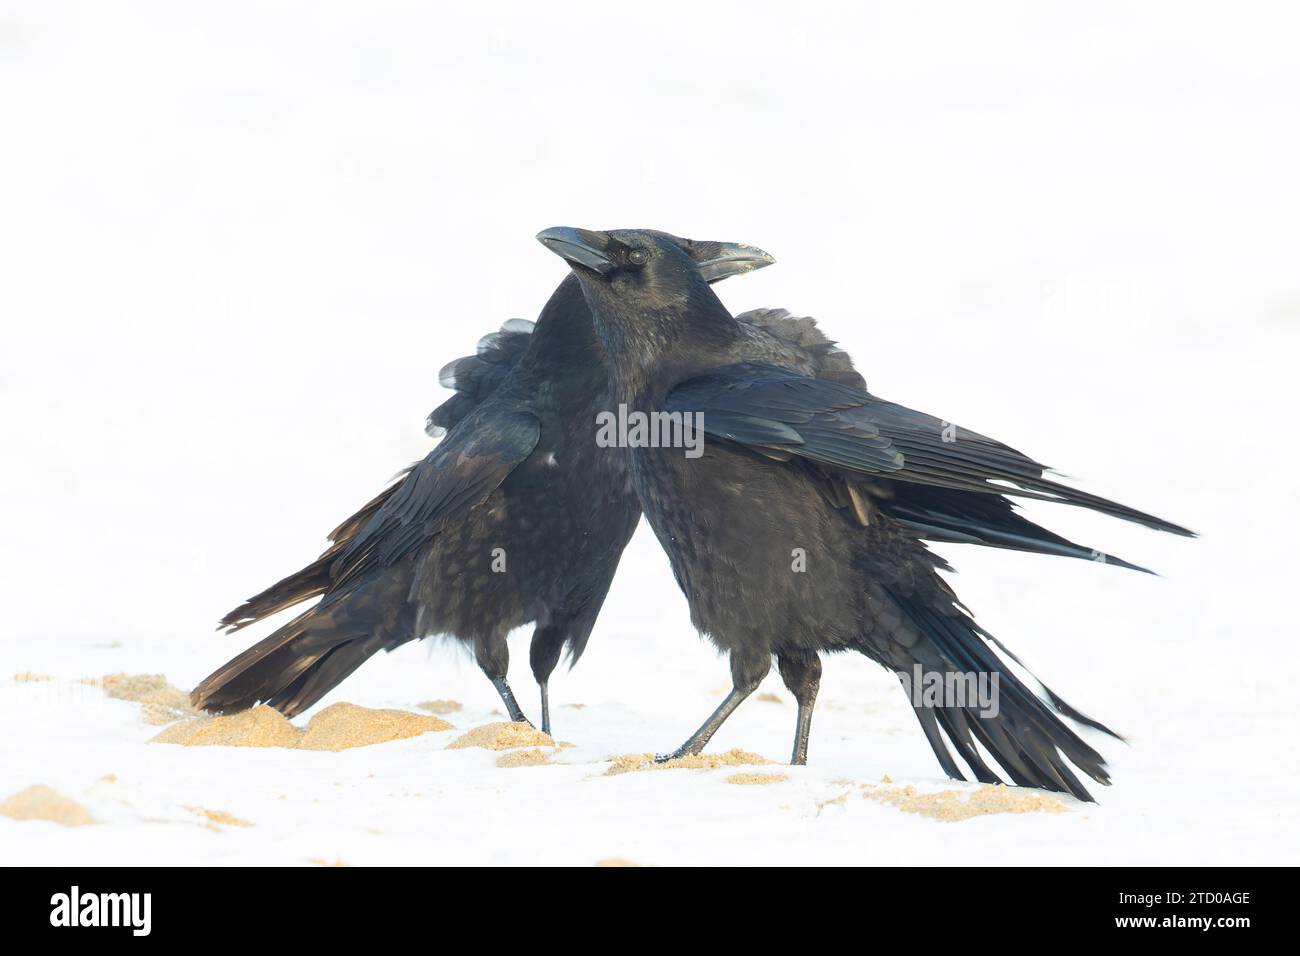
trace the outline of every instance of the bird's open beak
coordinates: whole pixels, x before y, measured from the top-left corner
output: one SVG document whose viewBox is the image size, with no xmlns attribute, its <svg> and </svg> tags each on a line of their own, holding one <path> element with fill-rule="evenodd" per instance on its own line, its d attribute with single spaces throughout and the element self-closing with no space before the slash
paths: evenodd
<svg viewBox="0 0 1300 956">
<path fill-rule="evenodd" d="M 613 271 L 615 265 L 607 251 L 614 242 L 610 235 L 599 231 L 566 227 L 554 227 L 538 233 L 536 238 L 551 251 L 568 261 L 604 275 Z M 701 275 L 710 283 L 759 269 L 776 262 L 773 257 L 759 248 L 741 243 L 704 242 L 695 244 L 692 252 L 693 256 L 705 256 L 696 260 Z"/>
<path fill-rule="evenodd" d="M 718 243 L 718 253 L 698 263 L 698 267 L 703 277 L 711 283 L 733 276 L 753 271 L 772 264 L 776 261 L 771 255 L 756 247 L 740 243 Z"/>
<path fill-rule="evenodd" d="M 608 246 L 610 238 L 607 234 L 596 231 L 566 227 L 553 227 L 538 233 L 536 237 L 545 247 L 570 263 L 577 264 L 602 274 L 606 274 L 613 270 L 614 264 L 604 251 Z"/>
</svg>

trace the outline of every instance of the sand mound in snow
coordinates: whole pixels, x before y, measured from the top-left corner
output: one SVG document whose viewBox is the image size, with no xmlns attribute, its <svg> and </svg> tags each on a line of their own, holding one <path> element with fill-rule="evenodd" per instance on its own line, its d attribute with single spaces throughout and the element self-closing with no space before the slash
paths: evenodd
<svg viewBox="0 0 1300 956">
<path fill-rule="evenodd" d="M 125 700 L 140 703 L 145 722 L 160 726 L 182 718 L 198 716 L 199 712 L 190 705 L 188 693 L 170 685 L 164 676 L 159 674 L 130 675 L 125 673 L 117 673 L 98 678 L 87 678 L 84 683 L 94 686 L 100 686 L 110 698 Z"/>
<path fill-rule="evenodd" d="M 864 791 L 864 798 L 873 799 L 906 812 L 918 814 L 943 822 L 956 822 L 983 815 L 1007 813 L 1028 813 L 1035 812 L 1060 813 L 1066 810 L 1065 804 L 1049 794 L 1032 789 L 985 785 L 970 791 L 948 790 L 929 793 L 921 792 L 911 785 L 898 787 L 870 788 Z"/>
<path fill-rule="evenodd" d="M 342 701 L 322 710 L 310 720 L 299 744 L 301 749 L 337 751 L 418 736 L 427 732 L 439 732 L 454 729 L 452 724 L 437 717 L 420 715 L 395 709 L 369 709 Z"/>
<path fill-rule="evenodd" d="M 725 779 L 725 783 L 736 785 L 768 785 L 780 783 L 789 779 L 789 775 L 785 773 L 764 773 L 743 772 L 730 775 Z"/>
<path fill-rule="evenodd" d="M 774 762 L 757 754 L 737 749 L 733 749 L 724 753 L 705 753 L 677 758 L 660 763 L 655 763 L 655 754 L 649 753 L 620 755 L 610 758 L 611 764 L 605 775 L 614 775 L 628 772 L 673 769 L 715 769 L 720 767 L 770 764 Z"/>
<path fill-rule="evenodd" d="M 168 727 L 154 737 L 152 742 L 199 746 L 217 745 L 338 751 L 417 736 L 424 733 L 453 729 L 451 724 L 438 718 L 398 710 L 372 709 L 341 702 L 324 709 L 313 717 L 305 730 L 298 729 L 275 709 L 262 705 L 234 714 L 185 720 Z"/>
<path fill-rule="evenodd" d="M 496 766 L 500 768 L 513 768 L 544 765 L 550 761 L 551 753 L 539 748 L 512 750 L 501 755 L 496 761 Z"/>
<path fill-rule="evenodd" d="M 198 746 L 275 747 L 294 748 L 298 746 L 302 732 L 276 710 L 263 704 L 248 710 L 228 715 L 203 717 L 179 722 L 168 727 L 155 736 L 151 742 Z"/>
<path fill-rule="evenodd" d="M 33 785 L 11 796 L 0 804 L 0 814 L 16 820 L 28 821 L 33 820 L 49 821 L 68 826 L 86 825 L 94 822 L 88 810 L 82 805 L 60 794 L 48 786 Z"/>
<path fill-rule="evenodd" d="M 437 715 L 442 715 L 457 712 L 463 709 L 463 705 L 458 701 L 447 699 L 438 699 L 422 702 L 417 705 L 420 709 L 425 710 Z"/>
<path fill-rule="evenodd" d="M 494 750 L 504 750 L 534 746 L 557 747 L 555 740 L 525 723 L 512 721 L 492 723 L 474 728 L 448 745 L 448 749 L 456 749 L 478 747 Z"/>
</svg>

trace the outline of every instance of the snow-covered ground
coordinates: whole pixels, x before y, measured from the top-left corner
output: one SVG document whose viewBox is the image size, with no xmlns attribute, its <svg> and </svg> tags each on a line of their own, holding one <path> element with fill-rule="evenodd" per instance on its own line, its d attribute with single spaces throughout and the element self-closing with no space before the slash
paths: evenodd
<svg viewBox="0 0 1300 956">
<path fill-rule="evenodd" d="M 738 4 L 412 6 L 405 4 L 6 4 L 0 17 L 0 310 L 7 338 L 0 360 L 3 641 L 0 645 L 0 798 L 45 783 L 89 809 L 93 826 L 0 819 L 0 863 L 595 863 L 1296 863 L 1300 770 L 1295 721 L 1294 533 L 1300 522 L 1294 362 L 1300 354 L 1300 68 L 1286 5 L 965 5 L 798 11 L 751 1 Z M 1065 534 L 1161 571 L 1159 579 L 1080 562 L 946 548 L 961 598 L 1056 690 L 1131 738 L 1128 746 L 1100 739 L 1116 780 L 1093 807 L 942 822 L 858 796 L 871 781 L 948 788 L 893 678 L 858 658 L 828 660 L 808 766 L 769 786 L 728 786 L 729 769 L 604 775 L 606 756 L 675 747 L 726 688 L 728 669 L 696 636 L 653 536 L 637 533 L 584 661 L 552 682 L 557 736 L 574 744 L 549 765 L 501 770 L 490 750 L 444 750 L 452 732 L 338 752 L 154 745 L 140 707 L 77 681 L 110 673 L 158 673 L 187 688 L 253 638 L 212 632 L 221 612 L 318 553 L 324 533 L 427 447 L 422 419 L 440 397 L 435 371 L 511 315 L 531 317 L 563 273 L 531 235 L 554 224 L 654 227 L 763 245 L 779 265 L 720 289 L 734 309 L 776 304 L 814 315 L 853 352 L 874 391 L 1003 438 L 1103 493 L 1196 528 L 1192 542 L 1061 509 L 1026 509 Z M 372 661 L 325 701 L 411 709 L 432 697 L 458 700 L 457 730 L 490 721 L 498 700 L 475 666 L 448 647 L 413 646 Z M 713 746 L 787 756 L 795 707 L 776 677 L 726 724 Z M 511 676 L 528 712 L 537 712 L 520 633 Z M 194 806 L 231 813 L 251 826 L 195 826 Z"/>
</svg>

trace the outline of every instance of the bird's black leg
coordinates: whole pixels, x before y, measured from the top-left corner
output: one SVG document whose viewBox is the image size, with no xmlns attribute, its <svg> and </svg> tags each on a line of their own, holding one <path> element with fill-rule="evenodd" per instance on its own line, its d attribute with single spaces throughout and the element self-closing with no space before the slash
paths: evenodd
<svg viewBox="0 0 1300 956">
<path fill-rule="evenodd" d="M 527 723 L 531 726 L 531 722 L 526 718 L 516 700 L 506 678 L 491 678 L 493 684 L 501 697 L 511 721 Z"/>
<path fill-rule="evenodd" d="M 798 713 L 795 739 L 791 761 L 791 765 L 805 765 L 807 761 L 807 751 L 813 711 L 818 691 L 822 669 L 820 658 L 814 653 L 804 654 L 778 654 L 778 668 L 785 684 L 795 697 L 798 705 Z"/>
<path fill-rule="evenodd" d="M 516 700 L 507 680 L 509 654 L 505 634 L 501 633 L 475 639 L 475 656 L 478 664 L 500 695 L 511 721 L 530 723 L 524 715 Z"/>
<path fill-rule="evenodd" d="M 530 648 L 530 661 L 532 670 L 540 690 L 542 713 L 542 732 L 551 734 L 548 690 L 549 678 L 558 662 L 565 638 L 565 628 L 552 624 L 538 626 L 535 630 Z"/>
<path fill-rule="evenodd" d="M 745 656 L 733 651 L 731 657 L 733 677 L 733 688 L 724 700 L 697 731 L 681 746 L 671 753 L 656 755 L 655 761 L 660 762 L 700 753 L 729 716 L 759 685 L 770 668 L 770 656 L 766 654 Z"/>
<path fill-rule="evenodd" d="M 548 682 L 544 681 L 539 683 L 540 698 L 541 704 L 541 712 L 542 732 L 548 735 L 551 735 L 551 726 L 549 712 L 549 705 Z"/>
</svg>

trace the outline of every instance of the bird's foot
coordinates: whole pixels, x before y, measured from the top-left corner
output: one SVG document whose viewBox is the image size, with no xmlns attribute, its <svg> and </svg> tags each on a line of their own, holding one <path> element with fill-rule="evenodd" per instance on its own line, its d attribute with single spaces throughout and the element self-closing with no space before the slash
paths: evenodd
<svg viewBox="0 0 1300 956">
<path fill-rule="evenodd" d="M 653 761 L 655 763 L 664 763 L 687 756 L 692 756 L 697 754 L 704 748 L 692 748 L 687 746 L 683 746 L 672 752 L 655 754 Z"/>
</svg>

